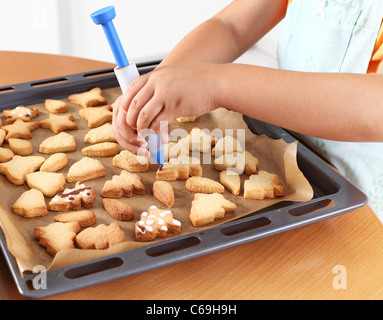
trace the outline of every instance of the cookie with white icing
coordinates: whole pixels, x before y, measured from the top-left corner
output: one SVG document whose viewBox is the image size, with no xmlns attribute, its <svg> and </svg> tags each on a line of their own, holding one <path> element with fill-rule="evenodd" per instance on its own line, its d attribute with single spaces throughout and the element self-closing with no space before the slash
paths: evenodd
<svg viewBox="0 0 383 320">
<path fill-rule="evenodd" d="M 165 238 L 168 233 L 176 234 L 181 232 L 181 222 L 173 218 L 173 213 L 169 210 L 160 210 L 155 206 L 151 206 L 148 211 L 142 213 L 140 221 L 136 222 L 135 229 L 135 240 L 139 242 L 145 242 L 154 240 L 157 238 Z"/>
</svg>

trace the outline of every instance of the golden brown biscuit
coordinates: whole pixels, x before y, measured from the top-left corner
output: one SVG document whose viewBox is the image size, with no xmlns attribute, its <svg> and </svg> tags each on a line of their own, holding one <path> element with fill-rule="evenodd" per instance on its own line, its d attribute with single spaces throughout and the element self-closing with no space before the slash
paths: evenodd
<svg viewBox="0 0 383 320">
<path fill-rule="evenodd" d="M 40 144 L 39 148 L 39 152 L 43 154 L 52 154 L 57 153 L 72 152 L 76 150 L 77 146 L 76 142 L 75 137 L 65 132 L 61 132 L 60 134 L 52 136 L 46 139 Z"/>
<path fill-rule="evenodd" d="M 10 149 L 2 148 L 0 146 L 0 163 L 5 163 L 10 161 L 14 157 L 14 153 Z"/>
<path fill-rule="evenodd" d="M 223 219 L 226 212 L 234 212 L 237 207 L 234 203 L 224 198 L 222 194 L 217 193 L 213 194 L 205 194 L 197 193 L 194 197 L 189 217 L 192 223 L 195 227 L 201 226 L 212 223 L 216 219 Z"/>
<path fill-rule="evenodd" d="M 120 175 L 116 175 L 112 177 L 112 180 L 106 181 L 102 190 L 102 196 L 110 198 L 118 198 L 123 196 L 128 197 L 132 197 L 133 193 L 138 194 L 145 194 L 145 187 L 141 180 L 141 178 L 137 175 L 124 170 L 123 170 Z"/>
<path fill-rule="evenodd" d="M 161 180 L 169 181 L 180 180 L 187 180 L 191 176 L 202 176 L 203 170 L 200 164 L 200 160 L 196 158 L 186 157 L 181 157 L 175 158 L 170 159 L 168 163 L 165 163 L 163 167 L 158 169 L 156 175 L 156 179 Z"/>
<path fill-rule="evenodd" d="M 25 122 L 19 119 L 12 124 L 4 126 L 2 128 L 7 134 L 5 138 L 6 141 L 9 141 L 10 138 L 31 139 L 32 139 L 32 136 L 31 131 L 36 130 L 39 126 L 40 125 L 36 122 Z"/>
<path fill-rule="evenodd" d="M 84 249 L 90 249 L 103 250 L 111 247 L 125 241 L 125 235 L 120 226 L 117 222 L 113 222 L 108 226 L 102 224 L 94 228 L 93 227 L 87 228 L 79 233 L 76 237 L 76 243 L 79 248 Z"/>
<path fill-rule="evenodd" d="M 29 187 L 36 189 L 40 191 L 47 197 L 53 197 L 59 192 L 64 190 L 65 182 L 65 178 L 63 174 L 59 173 L 43 172 L 42 171 L 31 173 L 26 175 L 26 181 Z"/>
<path fill-rule="evenodd" d="M 190 177 L 186 182 L 186 188 L 190 191 L 200 193 L 223 193 L 225 189 L 223 185 L 220 183 L 211 179 L 204 177 Z"/>
<path fill-rule="evenodd" d="M 135 227 L 135 241 L 142 242 L 151 241 L 157 238 L 165 238 L 168 232 L 174 234 L 181 233 L 181 222 L 173 218 L 173 213 L 169 210 L 160 210 L 155 206 L 151 206 L 147 212 L 143 212 L 141 215 L 140 221 L 136 222 Z"/>
<path fill-rule="evenodd" d="M 241 186 L 241 182 L 239 174 L 229 171 L 222 171 L 220 174 L 220 180 L 221 184 L 225 186 L 231 193 L 235 195 L 239 195 L 240 194 Z"/>
<path fill-rule="evenodd" d="M 3 129 L 0 129 L 0 146 L 2 145 L 5 139 L 6 133 Z M 1 123 L 0 126 L 1 128 Z"/>
<path fill-rule="evenodd" d="M 244 199 L 251 199 L 262 200 L 266 198 L 272 198 L 284 196 L 284 187 L 280 184 L 278 176 L 274 174 L 269 173 L 261 169 L 257 175 L 251 175 L 249 179 L 244 183 Z"/>
<path fill-rule="evenodd" d="M 75 182 L 86 181 L 97 178 L 106 176 L 106 172 L 104 167 L 99 160 L 90 158 L 88 157 L 84 157 L 79 161 L 73 164 L 69 169 L 66 181 L 70 183 Z"/>
<path fill-rule="evenodd" d="M 48 211 L 63 212 L 70 210 L 68 209 L 78 210 L 82 207 L 88 209 L 93 207 L 94 201 L 96 197 L 95 193 L 91 187 L 86 187 L 84 184 L 77 182 L 75 188 L 69 188 L 65 189 L 63 193 L 58 193 L 50 202 L 48 206 Z"/>
<path fill-rule="evenodd" d="M 99 105 L 103 105 L 107 104 L 107 101 L 103 95 L 102 90 L 99 88 L 93 88 L 92 90 L 83 93 L 70 95 L 68 98 L 69 102 L 76 105 L 81 106 L 84 108 L 88 108 L 93 107 Z"/>
<path fill-rule="evenodd" d="M 30 189 L 22 194 L 12 206 L 12 211 L 16 214 L 28 219 L 38 217 L 47 216 L 48 212 L 43 193 L 35 189 Z"/>
<path fill-rule="evenodd" d="M 96 128 L 106 123 L 107 122 L 112 121 L 113 116 L 112 107 L 110 106 L 102 106 L 104 107 L 85 108 L 80 110 L 79 112 L 79 116 L 85 119 L 88 123 L 88 127 L 91 128 Z"/>
<path fill-rule="evenodd" d="M 119 144 L 112 142 L 102 142 L 104 143 L 100 143 L 89 146 L 82 149 L 82 153 L 84 156 L 93 157 L 111 157 L 117 155 L 119 152 Z"/>
<path fill-rule="evenodd" d="M 120 200 L 116 199 L 105 198 L 104 200 L 103 198 L 103 205 L 105 209 L 109 214 L 112 217 L 117 220 L 122 221 L 129 221 L 133 219 L 134 217 L 134 211 L 133 207 L 129 204 Z"/>
<path fill-rule="evenodd" d="M 257 158 L 253 156 L 250 152 L 246 151 L 242 153 L 235 152 L 233 153 L 227 153 L 219 157 L 213 161 L 213 168 L 217 170 L 222 171 L 229 170 L 241 174 L 244 172 L 249 175 L 256 173 L 258 168 L 259 162 Z"/>
<path fill-rule="evenodd" d="M 243 152 L 243 149 L 239 141 L 235 138 L 231 136 L 226 136 L 218 140 L 215 146 L 212 151 L 213 156 L 217 155 L 219 156 L 223 154 L 238 152 L 239 153 Z"/>
<path fill-rule="evenodd" d="M 54 222 L 59 222 L 66 223 L 75 221 L 79 223 L 81 227 L 81 228 L 85 228 L 91 226 L 96 223 L 96 216 L 94 212 L 89 210 L 86 210 L 82 211 L 76 211 L 68 213 L 61 214 L 54 217 Z"/>
<path fill-rule="evenodd" d="M 23 106 L 19 106 L 14 109 L 12 109 L 4 110 L 3 115 L 7 124 L 12 124 L 17 120 L 19 119 L 25 122 L 30 122 L 32 118 L 33 118 L 39 115 L 40 113 L 39 109 L 35 108 L 33 109 L 27 108 Z"/>
<path fill-rule="evenodd" d="M 198 128 L 193 128 L 187 137 L 179 140 L 178 143 L 182 145 L 185 144 L 189 146 L 189 150 L 192 151 L 199 151 L 197 152 L 205 153 L 210 152 L 211 148 L 216 144 L 217 138 L 208 134 L 204 131 Z"/>
<path fill-rule="evenodd" d="M 51 113 L 55 114 L 64 113 L 68 111 L 68 108 L 67 103 L 66 103 L 63 101 L 51 99 L 46 99 L 45 102 L 45 108 Z"/>
<path fill-rule="evenodd" d="M 87 134 L 86 134 L 83 141 L 89 144 L 94 144 L 106 142 L 117 142 L 115 136 L 113 129 L 113 127 L 111 123 L 107 123 L 99 127 L 89 130 Z"/>
<path fill-rule="evenodd" d="M 174 191 L 170 183 L 169 183 L 165 181 L 156 181 L 153 185 L 152 192 L 154 197 L 164 204 L 170 208 L 174 206 L 175 200 Z"/>
<path fill-rule="evenodd" d="M 38 239 L 40 244 L 46 248 L 48 253 L 54 256 L 61 250 L 74 248 L 74 242 L 76 235 L 81 229 L 80 225 L 76 220 L 71 222 L 65 223 L 56 222 L 49 225 L 45 227 L 36 227 L 34 230 L 34 236 Z"/>
<path fill-rule="evenodd" d="M 44 163 L 40 168 L 41 173 L 42 172 L 56 172 L 64 168 L 68 165 L 69 161 L 68 156 L 64 153 L 57 153 L 52 155 L 51 155 Z"/>
<path fill-rule="evenodd" d="M 117 155 L 113 158 L 113 166 L 131 172 L 135 173 L 142 172 L 147 172 L 149 169 L 149 161 L 147 157 L 142 156 L 138 156 L 134 154 L 127 150 L 123 150 Z"/>
<path fill-rule="evenodd" d="M 66 130 L 76 130 L 78 129 L 78 125 L 76 124 L 74 116 L 72 114 L 60 115 L 53 114 L 49 114 L 49 118 L 47 119 L 41 120 L 39 123 L 40 127 L 48 129 L 51 129 L 53 133 L 58 134 Z"/>
<path fill-rule="evenodd" d="M 31 142 L 27 140 L 21 139 L 12 138 L 8 140 L 9 146 L 9 147 L 13 152 L 14 154 L 22 156 L 27 156 L 32 154 L 33 152 L 33 146 Z"/>
<path fill-rule="evenodd" d="M 45 161 L 45 158 L 38 156 L 30 156 L 24 157 L 16 155 L 8 162 L 0 164 L 0 173 L 6 176 L 10 182 L 16 185 L 23 185 L 25 182 L 27 174 L 37 171 Z"/>
</svg>

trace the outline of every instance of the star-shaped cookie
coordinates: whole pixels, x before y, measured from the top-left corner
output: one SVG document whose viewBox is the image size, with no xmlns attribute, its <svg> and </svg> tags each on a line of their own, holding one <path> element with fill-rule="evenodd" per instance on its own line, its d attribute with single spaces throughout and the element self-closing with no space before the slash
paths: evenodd
<svg viewBox="0 0 383 320">
<path fill-rule="evenodd" d="M 6 142 L 7 141 L 11 138 L 31 139 L 32 137 L 31 131 L 35 130 L 39 127 L 39 123 L 35 122 L 25 122 L 19 119 L 12 124 L 3 126 L 2 128 L 7 134 L 5 138 Z"/>
<path fill-rule="evenodd" d="M 41 120 L 39 123 L 42 128 L 48 128 L 50 129 L 56 134 L 63 132 L 65 130 L 75 130 L 79 128 L 75 122 L 75 118 L 72 114 L 62 115 L 50 114 L 48 119 Z"/>
<path fill-rule="evenodd" d="M 108 106 L 89 108 L 84 108 L 79 111 L 79 115 L 83 118 L 88 122 L 88 127 L 91 128 L 95 128 L 100 126 L 104 124 L 109 121 L 112 121 L 113 114 L 112 109 L 112 107 L 108 105 Z"/>
<path fill-rule="evenodd" d="M 76 105 L 81 106 L 85 108 L 93 107 L 99 105 L 106 105 L 107 101 L 104 97 L 100 88 L 93 88 L 92 90 L 79 94 L 74 94 L 68 97 L 69 102 Z"/>
</svg>

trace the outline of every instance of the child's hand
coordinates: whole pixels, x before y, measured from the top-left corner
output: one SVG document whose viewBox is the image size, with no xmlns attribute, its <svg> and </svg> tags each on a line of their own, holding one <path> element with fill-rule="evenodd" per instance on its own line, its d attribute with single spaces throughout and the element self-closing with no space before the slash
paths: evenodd
<svg viewBox="0 0 383 320">
<path fill-rule="evenodd" d="M 176 65 L 178 66 L 162 67 L 157 69 L 150 73 L 140 77 L 133 81 L 124 95 L 115 102 L 116 112 L 115 129 L 121 138 L 125 140 L 125 144 L 139 145 L 137 132 L 147 129 L 151 129 L 157 133 L 161 130 L 161 120 L 169 123 L 180 117 L 193 116 L 199 116 L 215 109 L 216 105 L 214 100 L 215 86 L 218 84 L 214 77 L 215 71 L 214 65 Z"/>
</svg>

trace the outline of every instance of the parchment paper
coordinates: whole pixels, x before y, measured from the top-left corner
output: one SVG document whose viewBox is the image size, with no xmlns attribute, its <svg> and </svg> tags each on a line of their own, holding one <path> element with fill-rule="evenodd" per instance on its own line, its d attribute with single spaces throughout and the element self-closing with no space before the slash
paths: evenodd
<svg viewBox="0 0 383 320">
<path fill-rule="evenodd" d="M 286 194 L 281 198 L 262 200 L 249 200 L 243 199 L 243 182 L 249 177 L 245 174 L 241 175 L 242 186 L 240 196 L 235 196 L 225 189 L 224 195 L 227 199 L 237 204 L 237 210 L 233 213 L 227 213 L 224 219 L 216 221 L 212 224 L 198 228 L 192 226 L 189 219 L 190 209 L 194 194 L 185 188 L 185 181 L 176 181 L 170 182 L 174 189 L 175 195 L 175 206 L 171 209 L 175 219 L 182 221 L 182 235 L 194 232 L 239 218 L 282 201 L 307 201 L 313 198 L 313 189 L 298 167 L 296 159 L 297 151 L 297 143 L 288 144 L 281 140 L 274 140 L 267 137 L 254 135 L 247 127 L 240 114 L 224 109 L 219 109 L 213 112 L 203 116 L 191 123 L 172 123 L 171 128 L 182 128 L 189 132 L 194 127 L 211 130 L 216 129 L 244 129 L 246 136 L 246 149 L 259 159 L 259 169 L 278 174 L 281 182 L 284 186 Z M 26 219 L 16 215 L 12 212 L 11 207 L 21 194 L 29 189 L 28 185 L 20 186 L 15 186 L 9 182 L 5 176 L 0 175 L 0 225 L 5 233 L 8 250 L 15 256 L 21 273 L 32 270 L 37 265 L 42 265 L 49 269 L 55 269 L 153 243 L 139 243 L 134 240 L 134 226 L 141 213 L 147 210 L 152 204 L 162 209 L 167 208 L 153 197 L 151 192 L 158 165 L 152 164 L 148 173 L 139 173 L 146 188 L 146 195 L 135 195 L 131 198 L 119 198 L 133 205 L 135 212 L 134 220 L 127 222 L 119 222 L 126 235 L 126 242 L 105 250 L 90 250 L 72 249 L 60 251 L 55 258 L 49 255 L 33 236 L 34 227 L 46 226 L 54 221 L 54 216 L 61 213 L 50 212 L 46 217 Z M 95 190 L 97 196 L 93 209 L 97 217 L 97 223 L 93 227 L 99 224 L 110 224 L 114 219 L 103 209 L 101 191 L 106 180 L 110 180 L 112 176 L 120 174 L 121 170 L 112 166 L 112 157 L 107 158 L 98 158 L 106 168 L 107 176 L 84 182 Z M 86 121 L 79 117 L 78 113 L 81 108 L 70 104 L 67 100 L 62 100 L 68 103 L 68 112 L 75 116 L 79 130 L 66 131 L 75 136 L 77 144 L 76 152 L 67 153 L 69 160 L 69 165 L 61 171 L 66 176 L 71 165 L 82 158 L 81 150 L 88 145 L 83 142 L 84 137 L 89 130 Z M 40 155 L 48 159 L 48 155 L 42 155 L 37 152 L 41 142 L 48 137 L 54 135 L 50 129 L 39 128 L 32 133 L 33 137 L 34 155 Z M 219 181 L 219 171 L 214 170 L 211 164 L 203 164 L 203 176 Z M 102 91 L 111 105 L 121 93 L 119 88 Z M 32 106 L 40 109 L 41 114 L 32 121 L 38 121 L 48 118 L 49 114 L 42 104 Z M 178 236 L 169 234 L 166 239 Z M 65 187 L 72 187 L 75 185 L 67 183 Z M 9 147 L 5 142 L 2 147 Z M 47 205 L 51 199 L 46 198 Z"/>
</svg>

